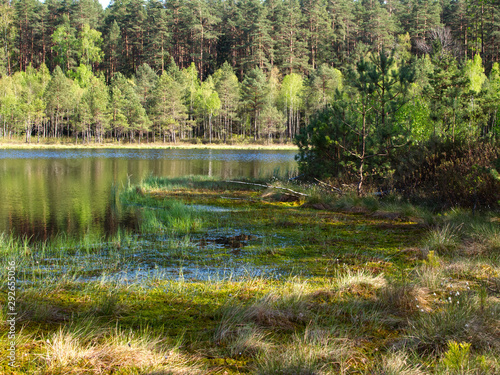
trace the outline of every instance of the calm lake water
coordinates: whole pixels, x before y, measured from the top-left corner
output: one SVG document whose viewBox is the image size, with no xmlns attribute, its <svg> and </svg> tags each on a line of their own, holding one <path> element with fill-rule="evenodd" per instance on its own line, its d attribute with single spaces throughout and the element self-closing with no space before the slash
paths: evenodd
<svg viewBox="0 0 500 375">
<path fill-rule="evenodd" d="M 163 150 L 85 150 L 0 150 L 0 232 L 31 236 L 35 239 L 46 239 L 56 234 L 66 233 L 74 236 L 91 230 L 107 234 L 114 233 L 120 227 L 135 227 L 134 213 L 118 205 L 114 192 L 131 183 L 137 183 L 149 175 L 174 177 L 190 175 L 206 175 L 225 179 L 240 177 L 259 177 L 270 176 L 274 173 L 295 173 L 297 167 L 294 158 L 296 151 L 199 150 L 167 149 Z"/>
</svg>

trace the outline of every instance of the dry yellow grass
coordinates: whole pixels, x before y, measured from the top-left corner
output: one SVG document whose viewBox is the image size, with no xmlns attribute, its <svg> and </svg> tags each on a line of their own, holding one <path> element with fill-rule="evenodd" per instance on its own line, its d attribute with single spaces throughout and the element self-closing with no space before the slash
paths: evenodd
<svg viewBox="0 0 500 375">
<path fill-rule="evenodd" d="M 45 354 L 41 358 L 45 365 L 44 374 L 105 374 L 112 373 L 119 369 L 134 369 L 144 373 L 152 372 L 170 374 L 203 374 L 201 368 L 194 358 L 182 354 L 176 346 L 165 347 L 159 338 L 150 337 L 146 335 L 138 336 L 117 331 L 111 335 L 101 332 L 100 336 L 95 330 L 91 336 L 80 330 L 73 331 L 61 329 L 45 340 Z"/>
</svg>

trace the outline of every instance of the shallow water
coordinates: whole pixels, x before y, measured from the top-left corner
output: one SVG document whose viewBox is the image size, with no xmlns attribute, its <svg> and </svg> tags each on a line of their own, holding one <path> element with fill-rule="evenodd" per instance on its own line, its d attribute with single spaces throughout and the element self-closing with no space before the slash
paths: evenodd
<svg viewBox="0 0 500 375">
<path fill-rule="evenodd" d="M 79 235 L 90 231 L 106 235 L 115 233 L 121 228 L 134 229 L 137 225 L 133 207 L 124 208 L 118 202 L 116 192 L 131 183 L 137 183 L 149 175 L 176 177 L 190 175 L 202 175 L 218 177 L 225 179 L 241 177 L 257 177 L 270 176 L 276 173 L 293 175 L 296 171 L 295 151 L 236 150 L 138 149 L 109 149 L 101 150 L 83 149 L 79 150 L 0 150 L 0 233 L 5 232 L 40 240 L 47 239 L 57 234 Z"/>
</svg>

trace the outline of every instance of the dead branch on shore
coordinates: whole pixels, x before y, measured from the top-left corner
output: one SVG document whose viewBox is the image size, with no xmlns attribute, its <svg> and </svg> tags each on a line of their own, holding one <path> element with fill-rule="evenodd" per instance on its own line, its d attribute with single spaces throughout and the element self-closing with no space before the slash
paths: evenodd
<svg viewBox="0 0 500 375">
<path fill-rule="evenodd" d="M 225 182 L 231 183 L 235 183 L 249 185 L 258 186 L 260 187 L 278 189 L 285 190 L 293 194 L 303 196 L 309 197 L 309 195 L 307 194 L 291 190 L 292 189 L 287 188 L 270 185 L 266 184 L 266 185 L 263 184 L 251 183 L 239 181 L 228 180 Z"/>
<path fill-rule="evenodd" d="M 343 195 L 343 191 L 340 189 L 329 184 L 319 180 L 316 177 L 315 180 L 322 186 L 323 186 L 327 187 L 331 189 L 340 195 Z"/>
</svg>

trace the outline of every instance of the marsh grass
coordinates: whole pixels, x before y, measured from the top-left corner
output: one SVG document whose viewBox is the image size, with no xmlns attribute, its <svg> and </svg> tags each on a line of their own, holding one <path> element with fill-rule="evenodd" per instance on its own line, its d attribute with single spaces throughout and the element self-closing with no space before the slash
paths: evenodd
<svg viewBox="0 0 500 375">
<path fill-rule="evenodd" d="M 500 347 L 500 336 L 499 305 L 497 300 L 485 306 L 481 304 L 479 298 L 471 293 L 458 295 L 454 294 L 446 298 L 440 308 L 428 313 L 420 314 L 411 324 L 408 333 L 414 347 L 418 350 L 425 353 L 442 353 L 450 341 L 470 342 L 476 350 L 492 351 L 498 354 Z"/>
<path fill-rule="evenodd" d="M 307 303 L 308 301 L 307 285 L 302 282 L 293 281 L 286 289 L 281 289 L 280 292 L 272 291 L 266 294 L 261 298 L 242 306 L 240 303 L 236 303 L 232 300 L 220 310 L 221 319 L 214 335 L 214 341 L 217 343 L 231 342 L 231 345 L 242 340 L 240 336 L 248 333 L 249 327 L 254 327 L 254 331 L 249 333 L 256 336 L 263 335 L 261 329 L 286 332 L 292 331 L 297 327 L 303 325 L 311 318 Z M 241 327 L 248 327 L 242 331 Z"/>
<path fill-rule="evenodd" d="M 230 356 L 254 356 L 260 353 L 270 352 L 272 350 L 273 344 L 266 339 L 270 334 L 252 324 L 242 324 L 241 326 L 237 326 L 232 333 L 233 337 L 228 343 L 227 347 L 228 347 Z"/>
<path fill-rule="evenodd" d="M 408 283 L 393 283 L 384 288 L 381 288 L 377 294 L 377 303 L 382 309 L 399 317 L 405 319 L 417 313 L 427 313 L 432 311 L 432 297 L 429 289 L 427 288 Z"/>
<path fill-rule="evenodd" d="M 231 374 L 452 374 L 454 370 L 443 363 L 451 341 L 471 344 L 466 373 L 482 374 L 486 365 L 498 373 L 500 317 L 497 284 L 500 274 L 497 252 L 498 223 L 487 217 L 456 211 L 425 218 L 430 212 L 395 198 L 355 197 L 323 196 L 316 191 L 317 207 L 262 200 L 262 189 L 241 185 L 234 186 L 208 178 L 190 177 L 175 179 L 149 178 L 144 185 L 127 189 L 119 199 L 141 212 L 142 228 L 138 233 L 121 231 L 109 238 L 96 231 L 75 239 L 62 235 L 45 242 L 0 235 L 0 267 L 13 258 L 18 265 L 20 329 L 20 374 L 193 374 L 226 373 Z M 231 248 L 206 240 L 238 235 L 251 236 L 241 247 Z M 235 208 L 215 213 L 191 209 L 193 204 Z M 279 182 L 283 186 L 310 192 L 315 188 Z M 2 318 L 6 317 L 6 306 L 1 292 Z M 408 247 L 421 255 L 417 257 L 406 254 Z M 232 273 L 239 267 L 245 271 Z"/>
<path fill-rule="evenodd" d="M 412 363 L 408 354 L 404 351 L 397 352 L 391 352 L 384 356 L 380 359 L 378 364 L 375 366 L 374 373 L 378 374 L 389 375 L 423 375 L 427 374 L 422 369 L 420 365 Z"/>
<path fill-rule="evenodd" d="M 262 353 L 256 357 L 255 364 L 255 373 L 260 375 L 283 374 L 317 375 L 322 374 L 346 374 L 352 362 L 357 359 L 352 347 L 352 342 L 347 339 L 332 339 L 330 335 L 320 331 L 308 331 L 307 329 L 303 335 L 294 335 L 289 343 L 276 350 L 270 350 Z"/>
<path fill-rule="evenodd" d="M 462 229 L 462 225 L 455 225 L 448 223 L 440 227 L 435 229 L 430 232 L 427 236 L 424 242 L 425 246 L 430 250 L 442 255 L 450 254 L 457 250 L 461 242 L 460 239 L 460 230 Z"/>
<path fill-rule="evenodd" d="M 116 372 L 117 370 L 143 373 L 154 371 L 163 371 L 175 374 L 201 374 L 201 368 L 194 358 L 182 355 L 176 345 L 168 345 L 164 340 L 145 330 L 138 332 L 125 331 L 118 329 L 112 330 L 102 329 L 95 329 L 96 322 L 89 320 L 79 325 L 71 325 L 60 329 L 45 339 L 45 354 L 39 359 L 45 363 L 45 374 L 73 373 L 77 368 L 79 373 L 99 374 Z"/>
<path fill-rule="evenodd" d="M 482 222 L 484 223 L 474 224 L 471 228 L 471 236 L 474 241 L 483 246 L 476 246 L 475 250 L 478 255 L 497 256 L 500 252 L 500 226 L 495 222 Z"/>
</svg>

